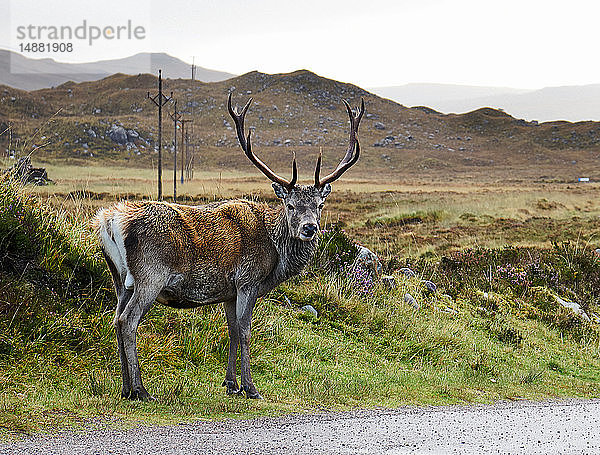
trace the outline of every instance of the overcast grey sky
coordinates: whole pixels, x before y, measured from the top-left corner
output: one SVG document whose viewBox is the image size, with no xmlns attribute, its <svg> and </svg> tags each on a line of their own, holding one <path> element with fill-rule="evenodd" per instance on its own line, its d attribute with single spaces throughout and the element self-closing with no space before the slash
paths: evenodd
<svg viewBox="0 0 600 455">
<path fill-rule="evenodd" d="M 305 68 L 325 76 L 367 87 L 405 84 L 409 82 L 429 82 L 537 88 L 546 86 L 600 83 L 600 59 L 598 55 L 600 2 L 596 0 L 505 0 L 501 1 L 467 0 L 295 0 L 240 0 L 96 1 L 64 0 L 53 2 L 26 0 L 0 0 L 0 10 L 10 12 L 0 16 L 0 47 L 19 51 L 15 27 L 31 24 L 56 25 L 81 24 L 82 20 L 101 26 L 120 25 L 130 20 L 146 29 L 145 39 L 134 41 L 97 40 L 93 45 L 79 45 L 74 53 L 45 54 L 61 61 L 88 61 L 121 57 L 144 51 L 165 52 L 190 62 L 194 55 L 197 65 L 239 74 L 254 70 L 273 73 Z"/>
</svg>

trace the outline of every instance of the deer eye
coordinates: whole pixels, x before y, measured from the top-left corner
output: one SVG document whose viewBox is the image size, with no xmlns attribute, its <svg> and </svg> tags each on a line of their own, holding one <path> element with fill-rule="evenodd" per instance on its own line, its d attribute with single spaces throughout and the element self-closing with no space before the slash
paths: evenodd
<svg viewBox="0 0 600 455">
<path fill-rule="evenodd" d="M 295 207 L 293 205 L 289 204 L 288 203 L 287 208 L 290 212 L 291 211 L 295 210 Z"/>
</svg>

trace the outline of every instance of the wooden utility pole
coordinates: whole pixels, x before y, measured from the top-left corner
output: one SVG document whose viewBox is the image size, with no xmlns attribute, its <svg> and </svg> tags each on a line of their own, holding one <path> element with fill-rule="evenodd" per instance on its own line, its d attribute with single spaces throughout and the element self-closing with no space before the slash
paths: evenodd
<svg viewBox="0 0 600 455">
<path fill-rule="evenodd" d="M 194 178 L 194 166 L 195 152 L 196 144 L 193 140 L 193 126 L 191 134 L 188 130 L 187 137 L 189 141 L 185 144 L 188 149 L 188 175 L 189 175 L 188 179 L 191 180 Z M 189 139 L 192 138 L 192 140 Z"/>
<path fill-rule="evenodd" d="M 158 83 L 158 94 L 154 96 L 150 96 L 150 92 L 147 93 L 147 98 L 153 101 L 156 106 L 158 106 L 158 200 L 162 200 L 162 106 L 169 102 L 172 98 L 172 91 L 171 93 L 171 97 L 168 97 L 162 93 L 162 70 L 159 70 Z"/>
<path fill-rule="evenodd" d="M 177 100 L 174 100 L 174 112 L 172 116 L 171 116 L 174 121 L 174 135 L 173 140 L 174 144 L 173 157 L 173 202 L 177 202 L 177 124 L 182 115 L 177 112 Z"/>
<path fill-rule="evenodd" d="M 191 134 L 189 130 L 186 133 L 186 155 L 187 161 L 186 166 L 188 170 L 188 180 L 191 180 L 193 177 L 193 155 L 195 151 L 195 146 L 192 142 L 191 153 L 191 158 L 190 155 L 190 134 L 193 142 L 194 132 L 193 121 L 190 126 Z M 195 58 L 193 57 L 191 72 L 191 77 L 192 91 L 193 89 L 196 73 L 197 68 L 195 64 Z M 191 119 L 193 119 L 194 113 L 194 105 L 192 101 L 191 106 Z"/>
<path fill-rule="evenodd" d="M 194 122 L 192 119 L 186 119 L 182 117 L 179 121 L 181 126 L 181 156 L 182 160 L 181 167 L 181 183 L 185 182 L 184 181 L 184 166 L 187 167 L 188 142 L 189 140 L 188 136 L 186 132 L 186 124 Z"/>
</svg>

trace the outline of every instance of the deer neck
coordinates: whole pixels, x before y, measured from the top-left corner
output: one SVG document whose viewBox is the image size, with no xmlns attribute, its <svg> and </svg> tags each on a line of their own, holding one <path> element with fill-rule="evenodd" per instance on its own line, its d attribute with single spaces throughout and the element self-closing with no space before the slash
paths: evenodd
<svg viewBox="0 0 600 455">
<path fill-rule="evenodd" d="M 278 263 L 274 271 L 278 279 L 284 280 L 299 273 L 307 264 L 315 251 L 317 244 L 317 237 L 310 241 L 303 241 L 292 236 L 282 207 L 277 209 L 270 209 L 267 215 L 267 224 L 269 227 L 269 233 L 274 247 L 278 254 Z"/>
</svg>

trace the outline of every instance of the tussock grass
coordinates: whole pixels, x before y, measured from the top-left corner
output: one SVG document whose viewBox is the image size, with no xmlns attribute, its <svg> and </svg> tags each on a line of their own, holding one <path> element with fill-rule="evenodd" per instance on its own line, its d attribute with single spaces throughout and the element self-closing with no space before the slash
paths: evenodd
<svg viewBox="0 0 600 455">
<path fill-rule="evenodd" d="M 260 402 L 225 396 L 221 383 L 225 373 L 228 337 L 222 306 L 177 311 L 156 305 L 140 328 L 138 342 L 146 387 L 158 400 L 146 404 L 120 400 L 120 372 L 112 324 L 114 302 L 109 277 L 87 223 L 89 200 L 77 200 L 82 209 L 73 213 L 44 206 L 12 182 L 1 181 L 0 196 L 0 432 L 11 435 L 66 426 L 168 422 L 301 412 L 418 404 L 441 404 L 544 397 L 597 396 L 600 392 L 600 332 L 597 324 L 585 322 L 560 309 L 547 295 L 553 293 L 578 302 L 590 314 L 598 311 L 600 264 L 592 249 L 576 244 L 557 244 L 551 249 L 528 248 L 476 249 L 446 256 L 440 262 L 389 257 L 384 270 L 396 277 L 397 287 L 391 291 L 369 276 L 357 280 L 351 264 L 356 253 L 352 240 L 341 230 L 325 231 L 316 259 L 304 274 L 287 282 L 259 301 L 253 318 L 252 363 L 254 380 L 265 399 Z M 428 293 L 420 278 L 435 280 L 440 290 L 434 294 Z M 397 270 L 406 264 L 418 271 L 418 278 L 407 278 Z M 307 303 L 317 308 L 317 319 L 298 310 Z M 417 311 L 403 301 L 408 292 L 421 304 Z"/>
</svg>

